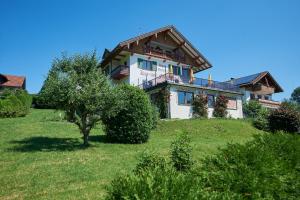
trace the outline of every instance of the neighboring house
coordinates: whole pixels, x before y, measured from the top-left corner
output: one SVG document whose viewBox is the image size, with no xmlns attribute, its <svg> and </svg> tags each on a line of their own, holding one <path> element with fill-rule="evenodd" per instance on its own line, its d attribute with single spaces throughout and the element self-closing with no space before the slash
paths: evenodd
<svg viewBox="0 0 300 200">
<path fill-rule="evenodd" d="M 258 100 L 259 103 L 263 106 L 267 108 L 271 108 L 272 109 L 277 108 L 280 106 L 280 102 L 272 100 L 272 95 L 275 93 L 283 92 L 283 90 L 269 72 L 265 71 L 260 73 L 255 74 L 239 78 L 231 78 L 230 83 L 241 88 L 241 90 L 244 94 L 243 99 L 245 101 L 254 100 Z"/>
<path fill-rule="evenodd" d="M 212 117 L 216 97 L 221 94 L 227 96 L 229 100 L 228 105 L 228 116 L 235 118 L 243 118 L 242 103 L 243 93 L 239 87 L 227 82 L 220 82 L 204 79 L 194 77 L 194 73 L 200 72 L 213 66 L 209 62 L 174 26 L 167 26 L 122 42 L 117 45 L 112 51 L 105 49 L 100 66 L 103 70 L 111 79 L 114 84 L 126 83 L 137 86 L 146 90 L 153 100 L 162 89 L 170 92 L 168 99 L 166 115 L 170 118 L 192 118 L 193 112 L 191 103 L 195 94 L 202 93 L 208 95 L 208 116 Z"/>
<path fill-rule="evenodd" d="M 0 74 L 0 90 L 6 88 L 11 88 L 22 89 L 26 89 L 26 78 L 23 76 L 8 75 Z"/>
</svg>

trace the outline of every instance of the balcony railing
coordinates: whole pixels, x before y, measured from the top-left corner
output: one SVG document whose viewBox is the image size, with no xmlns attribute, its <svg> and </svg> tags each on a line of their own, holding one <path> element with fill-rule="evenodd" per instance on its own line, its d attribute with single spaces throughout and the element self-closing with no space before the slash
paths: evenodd
<svg viewBox="0 0 300 200">
<path fill-rule="evenodd" d="M 115 79 L 119 80 L 129 75 L 129 67 L 125 65 L 120 65 L 118 66 L 114 69 L 111 71 L 111 76 L 114 80 Z"/>
<path fill-rule="evenodd" d="M 171 73 L 166 73 L 168 74 L 161 75 L 151 80 L 147 81 L 140 85 L 138 86 L 143 89 L 148 89 L 163 83 L 170 83 L 183 84 L 195 86 L 204 87 L 204 88 L 220 90 L 229 91 L 240 92 L 240 88 L 239 87 L 227 82 L 221 82 L 210 80 L 199 78 L 193 78 L 193 80 L 181 76 L 175 75 Z"/>
<path fill-rule="evenodd" d="M 180 62 L 185 62 L 185 56 L 174 52 L 164 50 L 160 50 L 152 48 L 148 46 L 145 46 L 143 49 L 143 50 L 145 54 L 157 57 L 164 59 L 174 60 Z"/>
</svg>

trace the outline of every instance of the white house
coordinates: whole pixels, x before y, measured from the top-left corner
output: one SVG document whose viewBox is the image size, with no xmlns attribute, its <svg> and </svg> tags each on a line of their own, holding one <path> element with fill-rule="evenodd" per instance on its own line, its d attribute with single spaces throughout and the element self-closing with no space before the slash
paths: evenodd
<svg viewBox="0 0 300 200">
<path fill-rule="evenodd" d="M 239 86 L 229 82 L 220 82 L 199 78 L 195 78 L 194 74 L 212 67 L 208 60 L 173 26 L 167 26 L 119 43 L 112 51 L 105 49 L 100 66 L 104 72 L 108 75 L 114 84 L 127 83 L 144 89 L 150 96 L 153 102 L 162 91 L 167 91 L 168 94 L 166 102 L 166 117 L 171 118 L 190 118 L 194 115 L 191 103 L 195 95 L 201 93 L 206 94 L 208 98 L 208 116 L 212 118 L 212 113 L 214 109 L 214 105 L 217 95 L 224 95 L 229 99 L 228 106 L 228 117 L 237 118 L 243 118 L 242 104 L 244 93 Z"/>
</svg>

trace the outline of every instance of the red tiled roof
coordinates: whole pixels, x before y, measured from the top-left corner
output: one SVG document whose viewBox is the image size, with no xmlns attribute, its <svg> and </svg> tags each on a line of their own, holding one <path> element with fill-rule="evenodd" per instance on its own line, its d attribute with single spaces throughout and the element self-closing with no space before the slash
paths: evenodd
<svg viewBox="0 0 300 200">
<path fill-rule="evenodd" d="M 0 74 L 0 76 L 4 77 L 6 81 L 5 81 L 2 83 L 0 83 L 0 86 L 15 87 L 20 87 L 20 89 L 23 85 L 25 80 L 25 77 L 23 76 L 8 75 Z"/>
</svg>

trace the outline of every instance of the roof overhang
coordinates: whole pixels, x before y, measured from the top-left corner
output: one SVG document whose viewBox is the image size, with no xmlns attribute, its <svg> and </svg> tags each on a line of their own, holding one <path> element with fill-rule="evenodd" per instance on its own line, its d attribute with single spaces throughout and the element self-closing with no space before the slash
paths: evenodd
<svg viewBox="0 0 300 200">
<path fill-rule="evenodd" d="M 269 77 L 274 84 L 275 86 L 275 93 L 283 92 L 284 91 L 280 85 L 278 83 L 268 71 L 264 71 L 266 72 L 263 72 L 257 77 L 252 81 L 250 83 L 238 85 L 241 87 L 249 86 L 253 86 L 265 77 Z"/>
<path fill-rule="evenodd" d="M 178 47 L 180 47 L 193 59 L 194 59 L 197 64 L 198 65 L 193 67 L 194 71 L 197 72 L 207 69 L 213 66 L 211 64 L 185 37 L 173 26 L 167 26 L 162 28 L 143 34 L 138 36 L 124 41 L 120 43 L 104 58 L 100 64 L 100 68 L 105 66 L 114 58 L 119 55 L 122 51 L 126 51 L 130 49 L 130 47 L 134 42 L 138 43 L 138 41 L 146 38 L 156 36 L 157 38 L 157 34 L 164 33 L 171 37 L 178 45 Z"/>
</svg>

